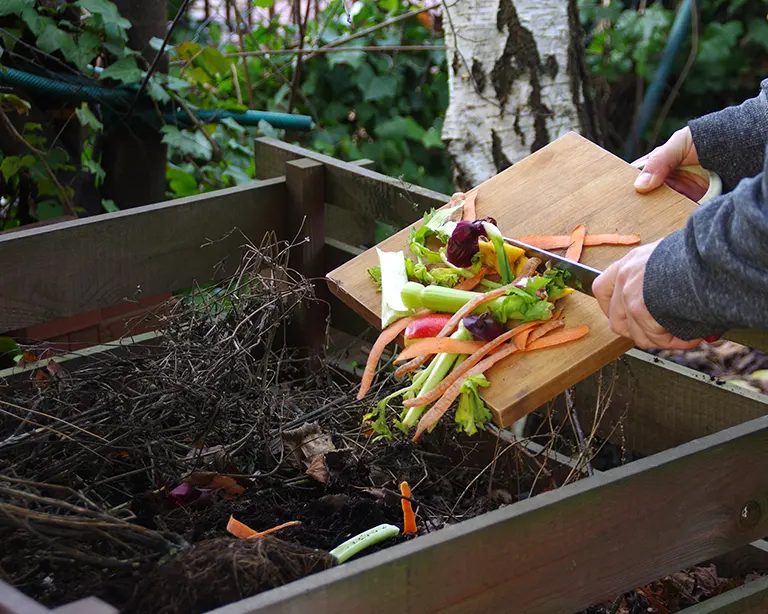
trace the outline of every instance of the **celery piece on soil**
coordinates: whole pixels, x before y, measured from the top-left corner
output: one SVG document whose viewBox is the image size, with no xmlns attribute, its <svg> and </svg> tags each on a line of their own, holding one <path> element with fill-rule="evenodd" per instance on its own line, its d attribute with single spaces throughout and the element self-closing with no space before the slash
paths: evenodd
<svg viewBox="0 0 768 614">
<path fill-rule="evenodd" d="M 396 536 L 400 534 L 400 529 L 396 526 L 389 524 L 381 524 L 349 539 L 330 551 L 330 555 L 337 559 L 338 564 L 343 563 L 361 551 L 385 540 Z"/>
</svg>

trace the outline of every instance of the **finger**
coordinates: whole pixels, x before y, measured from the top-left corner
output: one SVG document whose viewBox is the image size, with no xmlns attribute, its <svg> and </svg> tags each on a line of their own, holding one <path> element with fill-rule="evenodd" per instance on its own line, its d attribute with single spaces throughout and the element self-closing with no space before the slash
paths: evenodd
<svg viewBox="0 0 768 614">
<path fill-rule="evenodd" d="M 626 337 L 630 337 L 627 321 L 627 315 L 623 299 L 623 294 L 620 287 L 613 291 L 608 310 L 609 321 L 611 330 L 618 335 Z"/>
<path fill-rule="evenodd" d="M 612 264 L 601 274 L 593 281 L 592 288 L 593 293 L 601 309 L 606 316 L 609 317 L 609 308 L 611 299 L 614 292 L 616 277 L 616 272 L 617 268 L 615 264 Z"/>
<path fill-rule="evenodd" d="M 643 329 L 633 317 L 629 311 L 627 314 L 627 328 L 630 336 L 636 345 L 638 347 L 642 349 L 653 349 L 658 347 L 647 335 Z"/>
<path fill-rule="evenodd" d="M 663 145 L 654 150 L 648 158 L 644 169 L 635 181 L 634 186 L 637 191 L 643 193 L 648 192 L 662 185 L 672 170 L 679 166 L 686 155 L 689 147 L 687 137 L 683 131 L 678 131 Z"/>
<path fill-rule="evenodd" d="M 671 339 L 666 343 L 665 349 L 678 350 L 690 350 L 694 349 L 700 345 L 703 341 L 703 339 L 697 339 L 686 341 L 670 335 Z"/>
</svg>

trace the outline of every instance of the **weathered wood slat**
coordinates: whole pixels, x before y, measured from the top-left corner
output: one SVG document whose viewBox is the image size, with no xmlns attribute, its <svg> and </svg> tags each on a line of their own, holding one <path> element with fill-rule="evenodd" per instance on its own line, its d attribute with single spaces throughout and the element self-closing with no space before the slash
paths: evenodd
<svg viewBox="0 0 768 614">
<path fill-rule="evenodd" d="M 282 237 L 284 207 L 286 202 L 285 179 L 272 180 L 60 224 L 16 232 L 0 239 L 0 331 L 8 331 L 117 304 L 126 299 L 131 300 L 188 287 L 195 282 L 205 283 L 233 271 L 239 262 L 239 248 L 245 241 L 243 234 L 258 244 L 266 231 L 275 230 Z M 221 269 L 216 265 L 226 258 Z"/>
<path fill-rule="evenodd" d="M 683 610 L 678 614 L 763 614 L 768 611 L 768 577 L 763 577 L 701 603 Z"/>
<path fill-rule="evenodd" d="M 345 162 L 267 137 L 255 140 L 255 161 L 257 177 L 263 180 L 283 175 L 285 161 L 306 157 L 323 163 L 326 167 L 326 201 L 336 206 L 354 211 L 400 228 L 414 222 L 433 207 L 437 208 L 448 202 L 449 196 L 417 186 L 404 184 L 401 180 L 369 170 L 351 162 Z"/>
<path fill-rule="evenodd" d="M 452 526 L 302 580 L 296 583 L 216 610 L 216 614 L 375 614 L 395 611 L 409 613 L 480 614 L 512 606 L 516 614 L 561 614 L 585 608 L 659 577 L 754 541 L 768 531 L 768 473 L 761 471 L 745 471 L 744 467 L 762 467 L 768 460 L 768 416 L 756 420 Z"/>
<path fill-rule="evenodd" d="M 591 428 L 598 395 L 605 395 L 609 386 L 613 385 L 612 396 L 597 433 L 642 455 L 653 454 L 768 414 L 768 396 L 720 381 L 716 381 L 701 372 L 655 357 L 645 352 L 633 349 L 600 371 L 603 375 L 603 388 L 598 388 L 599 373 L 579 382 L 575 387 L 574 400 L 585 430 Z M 620 421 L 623 425 L 621 429 L 614 429 Z"/>
</svg>

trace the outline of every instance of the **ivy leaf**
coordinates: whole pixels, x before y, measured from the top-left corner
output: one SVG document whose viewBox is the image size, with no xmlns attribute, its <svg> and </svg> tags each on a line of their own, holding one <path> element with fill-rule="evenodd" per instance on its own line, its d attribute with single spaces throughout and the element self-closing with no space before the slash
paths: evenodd
<svg viewBox="0 0 768 614">
<path fill-rule="evenodd" d="M 117 206 L 113 200 L 102 199 L 101 203 L 104 210 L 110 213 L 121 211 Z"/>
<path fill-rule="evenodd" d="M 112 25 L 120 28 L 127 29 L 131 28 L 131 22 L 120 16 L 119 12 L 115 4 L 107 0 L 78 0 L 74 3 L 81 8 L 93 14 L 100 15 L 105 25 Z"/>
<path fill-rule="evenodd" d="M 198 56 L 198 59 L 202 62 L 203 66 L 213 73 L 217 73 L 220 75 L 229 75 L 231 68 L 231 61 L 226 58 L 216 47 L 205 47 Z"/>
<path fill-rule="evenodd" d="M 189 155 L 195 158 L 210 160 L 212 156 L 213 150 L 212 146 L 204 136 L 199 131 L 191 132 L 184 130 L 179 130 L 176 126 L 166 125 L 161 128 L 161 132 L 164 134 L 162 142 L 172 147 L 178 148 L 181 153 Z"/>
<path fill-rule="evenodd" d="M 193 195 L 198 192 L 198 185 L 194 176 L 175 165 L 169 164 L 167 169 L 166 176 L 169 181 L 170 187 L 176 197 L 180 197 Z"/>
<path fill-rule="evenodd" d="M 130 56 L 121 59 L 104 69 L 100 75 L 100 79 L 112 78 L 125 84 L 130 84 L 140 82 L 143 77 L 143 73 L 138 67 L 135 58 Z"/>
<path fill-rule="evenodd" d="M 98 187 L 104 179 L 106 175 L 104 170 L 102 166 L 96 161 L 92 159 L 84 159 L 82 162 L 82 166 L 90 173 L 94 175 L 96 179 L 96 186 Z"/>
<path fill-rule="evenodd" d="M 230 166 L 222 173 L 222 177 L 229 177 L 233 179 L 236 185 L 241 185 L 250 182 L 254 180 L 241 168 L 236 166 Z"/>
<path fill-rule="evenodd" d="M 183 60 L 189 60 L 193 58 L 200 50 L 200 44 L 190 41 L 186 41 L 176 46 L 176 52 L 179 58 Z"/>
<path fill-rule="evenodd" d="M 151 98 L 161 103 L 164 103 L 170 101 L 170 95 L 165 90 L 163 86 L 156 77 L 154 74 L 149 80 L 147 86 L 147 91 Z"/>
<path fill-rule="evenodd" d="M 26 7 L 33 7 L 35 3 L 34 0 L 4 0 L 0 5 L 0 16 L 15 15 L 21 15 Z"/>
<path fill-rule="evenodd" d="M 29 154 L 24 156 L 9 156 L 5 157 L 0 165 L 0 171 L 2 174 L 5 181 L 8 181 L 22 169 L 29 168 L 35 164 L 35 158 Z"/>
<path fill-rule="evenodd" d="M 41 35 L 48 25 L 56 26 L 54 20 L 46 16 L 39 14 L 35 8 L 28 7 L 23 10 L 21 15 L 22 19 L 33 34 L 33 35 L 37 37 Z"/>
<path fill-rule="evenodd" d="M 424 134 L 421 140 L 422 144 L 428 149 L 431 148 L 435 148 L 444 149 L 444 144 L 442 140 L 441 135 L 439 131 L 433 127 L 430 127 Z"/>
<path fill-rule="evenodd" d="M 156 37 L 152 37 L 149 42 L 150 47 L 156 51 L 160 51 L 163 47 L 164 39 Z M 166 44 L 165 50 L 171 50 L 173 46 Z"/>
<path fill-rule="evenodd" d="M 253 4 L 254 4 L 255 7 L 262 8 L 269 8 L 273 6 L 274 4 L 274 0 L 254 0 Z"/>
<path fill-rule="evenodd" d="M 395 77 L 387 75 L 375 76 L 370 82 L 364 92 L 364 101 L 377 101 L 393 97 L 397 90 L 397 81 Z"/>
<path fill-rule="evenodd" d="M 42 50 L 50 54 L 60 51 L 66 56 L 70 51 L 75 49 L 76 45 L 72 36 L 66 32 L 56 27 L 53 23 L 49 23 L 37 39 L 37 46 Z"/>
<path fill-rule="evenodd" d="M 229 128 L 238 134 L 242 134 L 245 132 L 245 128 L 238 123 L 237 121 L 229 117 L 227 117 L 221 120 L 221 124 Z"/>
<path fill-rule="evenodd" d="M 30 103 L 16 95 L 7 93 L 0 93 L 0 107 L 5 107 L 6 104 L 10 106 L 16 113 L 26 115 L 31 108 Z"/>
<path fill-rule="evenodd" d="M 36 203 L 37 219 L 41 221 L 53 219 L 64 215 L 63 207 L 60 202 L 51 199 Z"/>
<path fill-rule="evenodd" d="M 101 132 L 103 129 L 103 123 L 97 119 L 86 103 L 84 103 L 76 110 L 76 114 L 82 126 L 91 128 L 97 132 Z"/>
</svg>

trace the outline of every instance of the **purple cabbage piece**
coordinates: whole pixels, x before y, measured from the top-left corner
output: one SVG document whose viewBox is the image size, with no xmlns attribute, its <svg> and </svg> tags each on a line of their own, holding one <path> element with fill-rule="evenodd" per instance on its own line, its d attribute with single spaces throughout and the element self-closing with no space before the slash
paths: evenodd
<svg viewBox="0 0 768 614">
<path fill-rule="evenodd" d="M 506 332 L 506 328 L 500 323 L 493 318 L 489 312 L 465 317 L 462 321 L 465 328 L 474 336 L 485 341 L 491 341 Z"/>
<path fill-rule="evenodd" d="M 201 507 L 207 505 L 212 502 L 213 493 L 211 489 L 202 489 L 185 482 L 183 482 L 169 492 L 170 497 L 174 500 L 177 505 L 193 507 Z"/>
<path fill-rule="evenodd" d="M 446 254 L 447 260 L 455 266 L 465 268 L 472 266 L 472 258 L 479 250 L 479 238 L 485 236 L 485 230 L 483 226 L 483 222 L 491 222 L 495 227 L 496 223 L 493 218 L 489 217 L 484 219 L 471 221 L 463 220 L 458 222 L 450 237 L 447 245 Z"/>
</svg>

